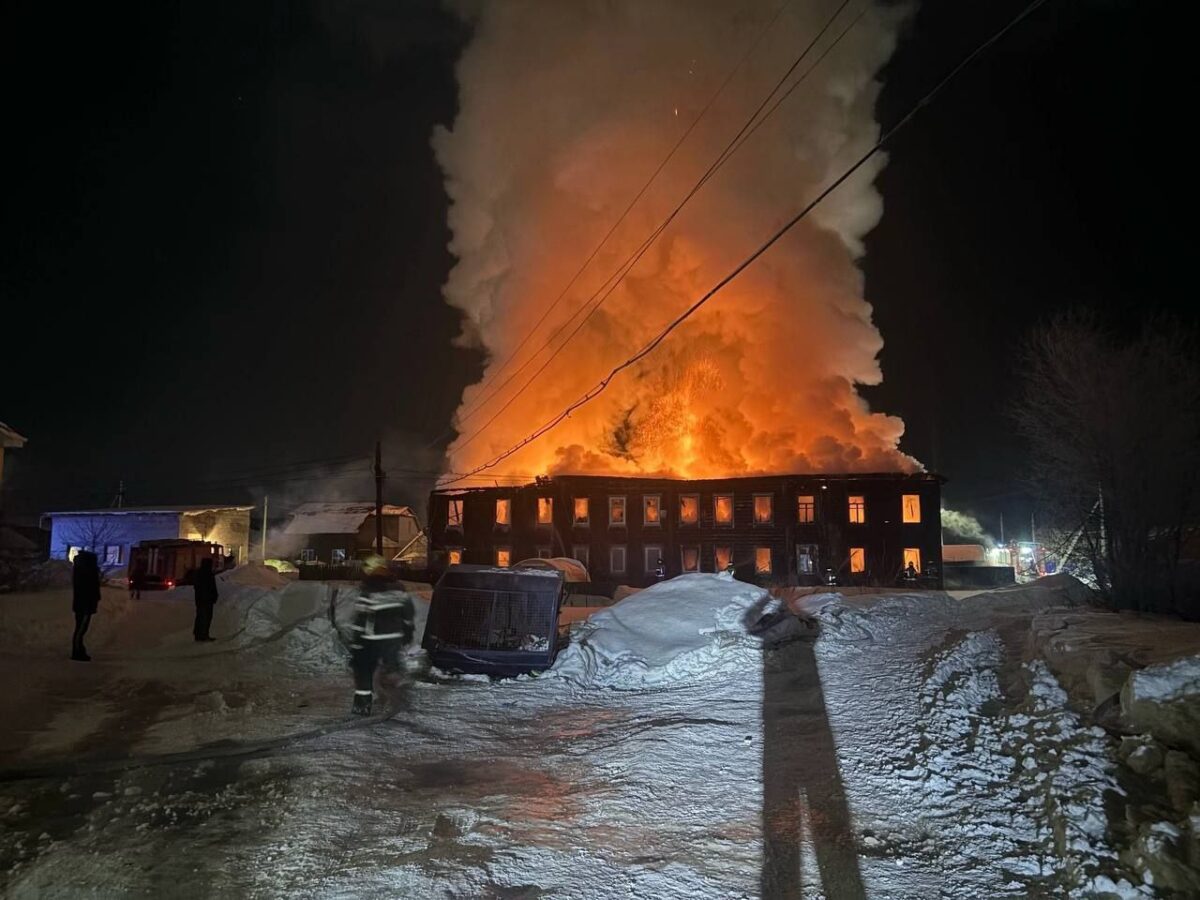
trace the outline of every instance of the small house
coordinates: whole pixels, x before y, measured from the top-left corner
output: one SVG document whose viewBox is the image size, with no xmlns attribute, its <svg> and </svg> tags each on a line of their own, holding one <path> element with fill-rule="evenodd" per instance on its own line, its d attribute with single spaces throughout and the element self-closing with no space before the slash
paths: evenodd
<svg viewBox="0 0 1200 900">
<path fill-rule="evenodd" d="M 309 502 L 294 510 L 283 532 L 283 551 L 302 565 L 342 566 L 375 553 L 376 527 L 376 504 L 368 502 L 353 503 Z M 416 516 L 408 506 L 384 505 L 382 509 L 383 541 L 383 555 L 388 560 L 423 565 L 425 553 L 424 535 Z"/>
</svg>

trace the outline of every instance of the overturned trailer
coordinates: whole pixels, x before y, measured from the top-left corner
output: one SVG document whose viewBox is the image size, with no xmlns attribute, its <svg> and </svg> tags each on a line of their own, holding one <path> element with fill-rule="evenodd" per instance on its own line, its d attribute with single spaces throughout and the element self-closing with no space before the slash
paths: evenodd
<svg viewBox="0 0 1200 900">
<path fill-rule="evenodd" d="M 544 670 L 552 665 L 561 645 L 558 624 L 564 581 L 563 571 L 552 568 L 503 568 L 479 565 L 449 565 L 435 586 L 421 646 L 428 651 L 433 665 L 448 672 L 511 676 Z"/>
</svg>

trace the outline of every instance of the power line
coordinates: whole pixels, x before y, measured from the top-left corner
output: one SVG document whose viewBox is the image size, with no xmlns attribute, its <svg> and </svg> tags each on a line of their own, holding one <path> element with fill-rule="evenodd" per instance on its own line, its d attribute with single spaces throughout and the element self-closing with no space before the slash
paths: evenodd
<svg viewBox="0 0 1200 900">
<path fill-rule="evenodd" d="M 474 475 L 494 466 L 540 437 L 569 417 L 572 412 L 589 402 L 605 390 L 613 378 L 651 353 L 678 327 L 766 252 L 827 197 L 859 169 L 916 116 L 955 77 L 976 58 L 1042 5 L 1046 0 L 1033 0 L 1016 15 L 968 54 L 911 107 L 905 115 L 882 135 L 874 145 L 759 247 L 686 310 L 673 320 L 643 348 L 614 368 L 589 391 L 517 444 L 465 474 Z M 462 476 L 439 482 L 438 487 L 456 483 Z"/>
<path fill-rule="evenodd" d="M 459 424 L 482 408 L 483 403 L 493 398 L 518 375 L 569 326 L 580 313 L 587 309 L 586 315 L 546 360 L 486 422 L 465 438 L 457 441 L 456 450 L 470 443 L 492 424 L 540 375 L 582 329 L 687 204 L 746 141 L 749 137 L 808 76 L 861 18 L 862 12 L 848 25 L 810 67 L 806 69 L 765 115 L 760 116 L 775 95 L 819 42 L 847 6 L 850 0 L 844 0 L 763 99 L 758 106 L 701 177 L 674 209 L 581 307 L 568 317 L 537 351 L 532 355 L 489 396 L 466 413 L 458 417 Z"/>
</svg>

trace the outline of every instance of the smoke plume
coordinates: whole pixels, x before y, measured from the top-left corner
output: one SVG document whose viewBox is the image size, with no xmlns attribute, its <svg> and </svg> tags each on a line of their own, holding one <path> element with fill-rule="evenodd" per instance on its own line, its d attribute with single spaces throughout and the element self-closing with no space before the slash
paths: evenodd
<svg viewBox="0 0 1200 900">
<path fill-rule="evenodd" d="M 940 520 L 943 530 L 961 539 L 978 542 L 989 548 L 995 547 L 996 543 L 994 538 L 984 530 L 980 522 L 973 516 L 943 507 L 940 511 Z"/>
<path fill-rule="evenodd" d="M 765 35 L 694 132 L 497 385 L 598 289 L 682 198 L 834 9 L 836 4 L 794 0 L 769 27 L 780 0 L 541 2 L 510 0 L 470 11 L 475 34 L 458 65 L 460 111 L 450 130 L 439 129 L 432 140 L 450 193 L 453 266 L 444 298 L 463 313 L 462 344 L 484 347 L 490 360 L 482 382 L 465 390 L 449 455 L 451 470 L 468 470 L 513 445 L 577 398 L 713 285 L 878 139 L 876 75 L 893 50 L 900 15 L 871 5 L 836 48 L 690 204 L 560 356 L 479 437 L 471 437 L 545 360 L 545 353 L 494 398 L 479 404 L 495 387 L 486 383 L 549 306 L 755 39 Z M 885 160 L 878 155 L 760 260 L 595 401 L 490 472 L 660 473 L 694 477 L 775 472 L 913 471 L 919 464 L 898 450 L 903 422 L 869 410 L 856 387 L 879 383 L 881 336 L 873 324 L 856 260 L 883 207 L 872 182 Z M 799 72 L 850 22 L 848 10 Z"/>
</svg>

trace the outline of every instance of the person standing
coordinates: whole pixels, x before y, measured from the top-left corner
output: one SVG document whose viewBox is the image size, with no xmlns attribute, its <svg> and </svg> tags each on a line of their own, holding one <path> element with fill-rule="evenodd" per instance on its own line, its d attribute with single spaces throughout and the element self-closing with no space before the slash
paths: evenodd
<svg viewBox="0 0 1200 900">
<path fill-rule="evenodd" d="M 205 557 L 195 577 L 194 588 L 196 610 L 194 628 L 194 639 L 198 642 L 209 642 L 214 641 L 209 632 L 213 615 L 214 606 L 218 598 L 217 586 L 211 557 Z"/>
<path fill-rule="evenodd" d="M 397 590 L 386 562 L 381 556 L 371 556 L 364 561 L 364 577 L 354 604 L 349 643 L 355 684 L 352 714 L 367 716 L 372 713 L 374 676 L 380 661 L 391 667 L 399 667 L 398 653 L 412 640 L 414 629 L 414 607 L 411 599 L 403 590 Z"/>
<path fill-rule="evenodd" d="M 73 591 L 73 609 L 75 620 L 71 659 L 75 661 L 91 661 L 83 641 L 89 626 L 91 617 L 97 612 L 100 595 L 100 573 L 97 556 L 89 551 L 79 551 L 74 558 L 72 583 Z"/>
<path fill-rule="evenodd" d="M 147 567 L 145 562 L 139 559 L 134 567 L 130 578 L 129 587 L 131 600 L 140 600 L 144 580 L 147 573 Z"/>
</svg>

